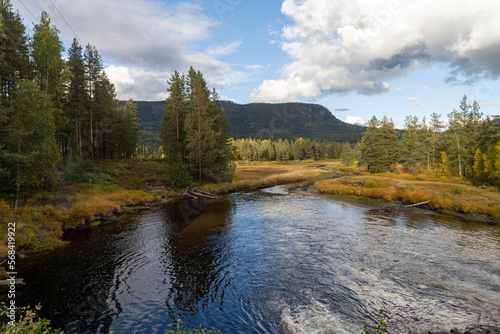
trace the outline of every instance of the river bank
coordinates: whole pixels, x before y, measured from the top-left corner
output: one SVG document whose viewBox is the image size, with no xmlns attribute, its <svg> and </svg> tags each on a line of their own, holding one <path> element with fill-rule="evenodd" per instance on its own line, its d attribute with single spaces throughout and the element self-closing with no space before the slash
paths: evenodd
<svg viewBox="0 0 500 334">
<path fill-rule="evenodd" d="M 172 187 L 167 165 L 162 160 L 135 160 L 119 160 L 87 162 L 74 172 L 75 176 L 58 189 L 34 193 L 21 208 L 14 210 L 8 200 L 0 199 L 0 241 L 0 259 L 4 259 L 8 253 L 7 240 L 7 224 L 14 222 L 16 226 L 16 246 L 18 253 L 22 256 L 27 252 L 44 252 L 64 244 L 63 237 L 64 231 L 75 229 L 94 227 L 103 222 L 113 220 L 118 216 L 128 212 L 147 209 L 158 203 L 178 198 L 183 190 Z M 218 194 L 225 194 L 236 191 L 248 190 L 317 178 L 322 174 L 327 176 L 331 174 L 317 167 L 323 165 L 313 161 L 282 164 L 274 163 L 239 163 L 233 181 L 220 184 L 204 184 L 199 188 Z M 0 272 L 0 280 L 5 275 Z"/>
<path fill-rule="evenodd" d="M 500 224 L 500 195 L 498 191 L 487 188 L 478 187 L 463 183 L 434 181 L 371 175 L 356 175 L 320 181 L 315 188 L 322 194 L 363 198 L 379 199 L 385 202 L 408 206 L 421 203 L 418 207 L 447 215 L 475 221 Z M 383 210 L 392 211 L 398 208 L 387 206 Z"/>
</svg>

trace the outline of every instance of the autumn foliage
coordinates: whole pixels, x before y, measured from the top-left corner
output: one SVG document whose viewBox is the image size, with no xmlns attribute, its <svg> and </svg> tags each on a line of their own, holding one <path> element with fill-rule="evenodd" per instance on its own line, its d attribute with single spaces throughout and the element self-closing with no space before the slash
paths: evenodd
<svg viewBox="0 0 500 334">
<path fill-rule="evenodd" d="M 357 177 L 345 177 L 334 179 L 321 181 L 318 186 L 318 191 L 322 193 L 339 195 L 362 196 L 377 199 L 396 202 L 407 205 L 429 201 L 426 207 L 435 210 L 451 210 L 460 213 L 471 214 L 469 213 L 484 214 L 500 217 L 500 202 L 496 193 L 485 191 L 481 191 L 474 187 L 464 185 L 448 184 L 438 182 L 418 181 L 409 182 L 406 180 L 399 180 L 391 178 L 368 176 L 359 176 Z M 468 188 L 465 192 L 463 188 Z"/>
</svg>

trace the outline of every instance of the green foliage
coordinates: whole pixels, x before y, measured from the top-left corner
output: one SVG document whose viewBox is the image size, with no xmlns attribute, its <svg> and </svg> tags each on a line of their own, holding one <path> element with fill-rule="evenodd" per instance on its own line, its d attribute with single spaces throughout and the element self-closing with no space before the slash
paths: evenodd
<svg viewBox="0 0 500 334">
<path fill-rule="evenodd" d="M 408 170 L 411 173 L 415 176 L 417 171 L 417 167 L 422 163 L 424 157 L 422 153 L 423 149 L 423 144 L 419 137 L 419 133 L 421 129 L 417 116 L 407 116 L 405 119 L 405 132 L 403 133 L 401 159 L 404 165 Z"/>
<path fill-rule="evenodd" d="M 180 152 L 178 152 L 176 157 L 170 160 L 169 174 L 172 178 L 173 184 L 177 187 L 184 187 L 190 184 L 192 180 L 186 165 L 182 156 Z"/>
<path fill-rule="evenodd" d="M 13 181 L 16 185 L 18 193 L 20 188 L 26 189 L 32 187 L 37 188 L 54 182 L 57 176 L 55 166 L 61 156 L 55 139 L 55 128 L 52 104 L 47 95 L 38 89 L 37 85 L 33 82 L 20 82 L 15 89 L 13 98 L 16 103 L 11 107 L 6 141 L 8 153 L 6 159 L 11 171 Z"/>
<path fill-rule="evenodd" d="M 169 89 L 170 94 L 161 124 L 161 136 L 167 156 L 171 159 L 172 170 L 174 174 L 174 181 L 178 184 L 186 183 L 187 179 L 184 174 L 186 169 L 192 178 L 200 182 L 204 180 L 217 181 L 226 179 L 230 172 L 229 164 L 234 155 L 228 139 L 227 132 L 228 125 L 216 92 L 208 90 L 206 82 L 202 74 L 191 67 L 187 76 L 180 76 L 177 71 L 172 76 Z"/>
<path fill-rule="evenodd" d="M 300 138 L 292 141 L 279 139 L 276 141 L 269 139 L 262 140 L 244 139 L 231 140 L 231 144 L 233 152 L 233 156 L 235 160 L 257 161 L 274 161 L 285 162 L 291 160 L 305 160 L 309 159 L 320 160 L 327 158 L 339 158 L 342 151 L 343 145 L 338 143 L 332 143 L 327 147 L 324 143 L 320 143 L 306 139 Z M 335 147 L 335 153 L 331 148 Z"/>
<path fill-rule="evenodd" d="M 179 320 L 177 320 L 176 330 L 170 330 L 166 333 L 171 334 L 221 334 L 223 333 L 215 329 L 209 329 L 203 328 L 202 329 L 201 324 L 198 329 L 183 329 L 182 322 Z"/>
<path fill-rule="evenodd" d="M 54 329 L 50 327 L 50 321 L 46 319 L 40 318 L 37 316 L 36 312 L 40 311 L 41 306 L 37 305 L 33 310 L 28 307 L 16 307 L 16 321 L 14 325 L 9 324 L 10 319 L 8 318 L 9 312 L 6 305 L 2 302 L 0 305 L 0 318 L 4 320 L 2 325 L 0 327 L 0 333 L 25 334 L 51 334 L 64 333 L 59 329 Z"/>
<path fill-rule="evenodd" d="M 385 308 L 379 311 L 380 316 L 377 324 L 372 324 L 372 329 L 374 330 L 373 334 L 380 334 L 387 333 L 387 328 L 386 315 L 384 314 Z M 366 325 L 364 325 L 364 330 L 360 333 L 363 334 L 371 334 L 373 333 L 369 330 L 368 330 Z"/>
</svg>

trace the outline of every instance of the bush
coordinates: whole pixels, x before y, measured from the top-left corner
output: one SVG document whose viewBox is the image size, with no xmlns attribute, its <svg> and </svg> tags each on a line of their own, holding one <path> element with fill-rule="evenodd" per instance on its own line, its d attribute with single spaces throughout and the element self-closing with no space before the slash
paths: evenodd
<svg viewBox="0 0 500 334">
<path fill-rule="evenodd" d="M 0 305 L 0 317 L 3 323 L 0 327 L 0 333 L 25 334 L 53 334 L 62 333 L 61 329 L 52 329 L 50 326 L 50 320 L 39 318 L 36 313 L 41 309 L 41 305 L 37 305 L 34 310 L 29 309 L 29 307 L 16 308 L 17 313 L 16 316 L 16 321 L 13 325 L 9 324 L 9 312 L 6 305 L 2 302 Z"/>
<path fill-rule="evenodd" d="M 177 320 L 177 325 L 175 330 L 170 330 L 166 333 L 171 334 L 221 334 L 223 333 L 219 331 L 214 329 L 209 329 L 203 328 L 202 329 L 201 324 L 199 329 L 193 329 L 195 330 L 189 329 L 184 329 L 180 320 Z"/>
</svg>

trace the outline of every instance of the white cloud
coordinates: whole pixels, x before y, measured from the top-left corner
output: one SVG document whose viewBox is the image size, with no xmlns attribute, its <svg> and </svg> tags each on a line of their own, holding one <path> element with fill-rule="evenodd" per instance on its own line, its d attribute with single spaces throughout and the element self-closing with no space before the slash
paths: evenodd
<svg viewBox="0 0 500 334">
<path fill-rule="evenodd" d="M 344 122 L 351 124 L 355 124 L 364 125 L 368 124 L 368 120 L 366 120 L 361 117 L 357 116 L 347 115 L 346 117 L 346 121 Z"/>
<path fill-rule="evenodd" d="M 422 90 L 427 91 L 431 91 L 432 90 L 431 87 L 426 85 L 427 86 L 423 86 L 422 89 Z"/>
<path fill-rule="evenodd" d="M 209 49 L 208 52 L 209 53 L 215 56 L 218 56 L 230 54 L 236 52 L 239 47 L 243 44 L 243 40 L 238 40 L 230 43 L 226 45 L 218 46 L 212 49 Z"/>
<path fill-rule="evenodd" d="M 205 15 L 201 6 L 195 3 L 181 2 L 175 4 L 153 0 L 112 0 L 104 1 L 96 0 L 76 1 L 58 0 L 58 7 L 84 44 L 89 43 L 95 46 L 105 60 L 114 64 L 105 69 L 117 87 L 119 99 L 152 99 L 165 98 L 167 81 L 174 70 L 185 73 L 192 66 L 203 73 L 208 83 L 218 89 L 246 78 L 245 74 L 234 70 L 230 65 L 217 58 L 237 51 L 244 41 L 237 40 L 224 45 L 215 45 L 207 50 L 200 47 L 211 39 L 213 31 L 219 24 L 216 20 Z M 48 13 L 55 18 L 59 14 L 55 13 Z"/>
<path fill-rule="evenodd" d="M 421 105 L 420 104 L 421 102 L 419 98 L 415 97 L 409 97 L 405 99 L 406 102 L 410 102 L 415 104 L 415 106 Z"/>
<path fill-rule="evenodd" d="M 265 68 L 261 65 L 257 65 L 257 64 L 255 65 L 246 65 L 245 68 L 251 70 L 261 70 Z"/>
<path fill-rule="evenodd" d="M 354 91 L 365 94 L 378 94 L 388 92 L 390 80 L 407 74 L 428 64 L 444 61 L 452 66 L 451 79 L 463 75 L 470 77 L 500 77 L 500 63 L 497 56 L 500 48 L 500 22 L 493 13 L 500 12 L 500 1 L 441 0 L 401 1 L 344 0 L 283 0 L 282 11 L 293 23 L 284 27 L 282 49 L 294 60 L 282 67 L 282 77 L 276 80 L 266 80 L 251 94 L 256 101 L 287 101 L 302 97 L 308 98 Z"/>
<path fill-rule="evenodd" d="M 489 102 L 487 103 L 481 103 L 480 106 L 483 107 L 496 107 L 500 106 L 500 102 Z"/>
</svg>

